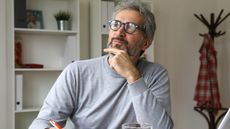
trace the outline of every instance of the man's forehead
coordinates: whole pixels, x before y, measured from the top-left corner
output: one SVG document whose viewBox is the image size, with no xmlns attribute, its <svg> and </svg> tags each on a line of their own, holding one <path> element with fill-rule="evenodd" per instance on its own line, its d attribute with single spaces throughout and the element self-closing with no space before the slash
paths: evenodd
<svg viewBox="0 0 230 129">
<path fill-rule="evenodd" d="M 144 23 L 144 19 L 143 15 L 139 12 L 135 10 L 127 9 L 125 9 L 120 11 L 116 14 L 115 19 L 118 20 L 119 20 L 123 22 L 133 22 L 138 24 L 142 24 Z"/>
</svg>

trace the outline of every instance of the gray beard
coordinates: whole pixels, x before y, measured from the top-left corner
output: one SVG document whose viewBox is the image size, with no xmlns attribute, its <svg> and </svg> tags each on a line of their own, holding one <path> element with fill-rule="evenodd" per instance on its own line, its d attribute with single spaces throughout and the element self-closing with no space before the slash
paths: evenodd
<svg viewBox="0 0 230 129">
<path fill-rule="evenodd" d="M 127 44 L 128 46 L 128 42 L 127 41 L 125 42 L 126 50 L 123 51 L 126 51 L 129 56 L 133 56 L 134 55 L 132 51 L 131 53 L 131 51 L 128 47 Z M 116 48 L 120 50 L 122 50 L 124 49 L 121 49 L 121 46 L 117 44 L 113 47 L 112 46 L 112 41 L 108 44 L 108 48 Z M 110 55 L 113 55 L 111 52 Z"/>
</svg>

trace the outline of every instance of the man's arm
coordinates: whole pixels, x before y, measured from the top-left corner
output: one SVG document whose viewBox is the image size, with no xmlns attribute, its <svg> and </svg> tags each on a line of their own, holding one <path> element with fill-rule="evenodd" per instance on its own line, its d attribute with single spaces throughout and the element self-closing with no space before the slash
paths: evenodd
<svg viewBox="0 0 230 129">
<path fill-rule="evenodd" d="M 42 107 L 37 117 L 30 126 L 29 129 L 43 129 L 52 127 L 52 126 L 49 122 L 50 119 L 54 119 L 57 122 L 63 127 L 65 126 L 67 119 L 71 114 L 74 110 L 75 104 L 74 105 L 75 100 L 73 100 L 75 95 L 75 91 L 73 86 L 76 86 L 72 83 L 75 83 L 74 78 L 71 71 L 71 67 L 69 66 L 64 70 L 58 78 L 53 86 L 50 91 L 46 98 Z"/>
<path fill-rule="evenodd" d="M 153 126 L 153 128 L 162 129 L 172 129 L 173 127 L 173 123 L 170 116 L 171 108 L 170 100 L 169 81 L 168 75 L 166 70 L 164 69 L 159 69 L 154 76 L 149 75 L 148 79 L 144 80 L 144 78 L 141 78 L 137 80 L 133 83 L 128 85 L 128 87 L 132 96 L 134 109 L 137 117 L 138 122 L 143 123 L 151 123 Z"/>
<path fill-rule="evenodd" d="M 125 51 L 114 48 L 108 48 L 103 51 L 108 52 L 113 54 L 114 55 L 109 57 L 109 63 L 110 65 L 115 71 L 126 79 L 128 83 L 128 86 L 132 96 L 134 109 L 137 117 L 138 122 L 143 123 L 151 123 L 153 126 L 153 128 L 162 129 L 172 129 L 173 125 L 173 123 L 171 119 L 169 113 L 170 115 L 171 106 L 170 101 L 169 80 L 167 72 L 164 68 L 159 65 L 158 65 L 156 69 L 151 67 L 148 71 L 147 77 L 144 77 L 149 79 L 144 80 L 144 79 L 140 74 L 136 67 L 137 59 L 139 58 L 129 56 Z M 154 74 L 152 73 L 152 69 L 155 69 Z"/>
</svg>

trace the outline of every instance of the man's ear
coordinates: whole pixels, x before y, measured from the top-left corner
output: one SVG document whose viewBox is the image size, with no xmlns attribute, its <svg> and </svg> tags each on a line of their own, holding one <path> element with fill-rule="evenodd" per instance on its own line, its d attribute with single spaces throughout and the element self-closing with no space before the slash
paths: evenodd
<svg viewBox="0 0 230 129">
<path fill-rule="evenodd" d="M 142 50 L 145 51 L 152 43 L 152 41 L 151 43 L 149 39 L 145 39 L 144 43 L 142 47 Z"/>
</svg>

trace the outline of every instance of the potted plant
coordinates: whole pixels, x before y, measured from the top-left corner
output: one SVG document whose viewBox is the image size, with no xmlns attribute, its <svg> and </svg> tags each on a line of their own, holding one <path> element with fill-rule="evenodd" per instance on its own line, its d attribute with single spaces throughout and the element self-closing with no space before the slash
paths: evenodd
<svg viewBox="0 0 230 129">
<path fill-rule="evenodd" d="M 60 10 L 60 11 L 54 14 L 54 16 L 57 22 L 58 28 L 60 30 L 71 30 L 71 25 L 70 27 L 71 23 L 71 13 L 68 11 L 64 11 Z"/>
</svg>

